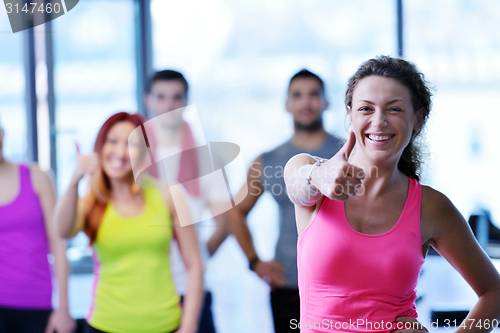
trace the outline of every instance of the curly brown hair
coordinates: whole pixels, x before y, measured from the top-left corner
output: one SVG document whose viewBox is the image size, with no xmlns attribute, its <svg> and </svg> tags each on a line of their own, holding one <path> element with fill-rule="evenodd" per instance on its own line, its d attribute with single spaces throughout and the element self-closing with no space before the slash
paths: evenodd
<svg viewBox="0 0 500 333">
<path fill-rule="evenodd" d="M 351 77 L 348 81 L 345 97 L 345 104 L 346 108 L 351 108 L 353 92 L 359 82 L 364 78 L 374 75 L 395 79 L 401 82 L 409 89 L 412 99 L 412 106 L 415 113 L 421 110 L 421 123 L 419 129 L 413 132 L 410 142 L 405 148 L 398 163 L 398 169 L 407 176 L 419 181 L 421 175 L 422 153 L 421 144 L 418 140 L 430 113 L 432 102 L 432 95 L 431 90 L 423 75 L 417 68 L 415 64 L 399 58 L 393 58 L 389 56 L 380 56 L 365 61 Z"/>
</svg>

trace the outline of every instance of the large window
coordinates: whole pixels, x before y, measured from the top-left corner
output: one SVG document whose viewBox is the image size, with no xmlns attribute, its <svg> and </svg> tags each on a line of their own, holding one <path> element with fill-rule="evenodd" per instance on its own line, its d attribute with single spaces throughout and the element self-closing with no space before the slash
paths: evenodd
<svg viewBox="0 0 500 333">
<path fill-rule="evenodd" d="M 6 11 L 0 9 L 0 113 L 0 121 L 5 130 L 5 139 L 3 145 L 3 153 L 6 159 L 8 159 L 19 162 L 27 159 L 27 147 L 26 112 L 24 100 L 25 92 L 25 82 L 23 58 L 23 43 L 24 33 L 13 34 L 9 22 Z"/>
<path fill-rule="evenodd" d="M 466 219 L 483 208 L 492 212 L 492 222 L 500 226 L 500 195 L 497 189 L 500 184 L 498 169 L 500 155 L 496 140 L 500 115 L 496 106 L 500 90 L 500 31 L 498 23 L 500 19 L 500 3 L 496 1 L 429 1 L 405 0 L 404 4 L 405 38 L 405 58 L 416 63 L 435 89 L 434 105 L 429 120 L 426 138 L 428 156 L 425 176 L 423 182 L 447 195 Z M 429 323 L 431 311 L 471 310 L 478 297 L 460 275 L 443 258 L 428 258 L 419 283 L 423 296 L 419 306 L 420 321 Z"/>
<path fill-rule="evenodd" d="M 138 108 L 136 93 L 136 60 L 134 51 L 135 33 L 134 29 L 135 17 L 133 0 L 100 0 L 98 1 L 80 1 L 77 7 L 65 15 L 53 21 L 54 71 L 54 79 L 56 102 L 55 106 L 58 191 L 59 195 L 65 192 L 76 165 L 76 156 L 75 141 L 78 142 L 82 154 L 90 154 L 98 131 L 106 119 L 114 113 L 121 111 L 136 112 Z M 84 318 L 88 311 L 91 302 L 92 270 L 91 249 L 87 247 L 88 239 L 81 232 L 77 237 L 71 240 L 68 255 L 72 268 L 69 286 L 71 314 L 76 318 Z"/>
<path fill-rule="evenodd" d="M 405 2 L 405 53 L 408 59 L 415 62 L 426 75 L 431 84 L 436 88 L 435 93 L 433 112 L 430 117 L 427 139 L 430 158 L 426 181 L 449 196 L 461 212 L 466 217 L 481 207 L 488 209 L 493 213 L 493 219 L 500 222 L 500 193 L 494 190 L 500 183 L 498 171 L 500 156 L 495 140 L 498 130 L 497 125 L 500 120 L 500 114 L 495 106 L 500 92 L 500 29 L 498 23 L 500 19 L 500 3 L 496 1 L 485 1 L 479 2 L 470 0 L 457 2 L 441 1 L 431 3 L 414 0 Z"/>
<path fill-rule="evenodd" d="M 196 105 L 208 141 L 230 141 L 238 144 L 247 165 L 259 154 L 274 147 L 288 139 L 293 131 L 292 119 L 284 108 L 287 87 L 290 77 L 302 68 L 308 68 L 324 79 L 331 106 L 324 118 L 326 130 L 346 138 L 344 125 L 345 113 L 343 95 L 347 79 L 362 61 L 379 54 L 396 55 L 396 14 L 395 1 L 336 1 L 326 0 L 304 1 L 250 1 L 228 0 L 203 1 L 153 0 L 151 6 L 153 28 L 154 66 L 157 70 L 169 68 L 179 70 L 185 74 L 192 88 L 189 102 Z M 273 332 L 268 286 L 248 270 L 248 263 L 235 239 L 230 237 L 211 260 L 207 272 L 208 285 L 217 296 L 214 300 L 215 321 L 220 332 Z M 249 217 L 249 224 L 259 256 L 268 260 L 273 258 L 278 234 L 278 209 L 269 195 L 261 198 Z"/>
<path fill-rule="evenodd" d="M 82 153 L 87 154 L 92 152 L 95 138 L 100 127 L 110 115 L 119 111 L 134 111 L 138 109 L 136 98 L 136 74 L 134 46 L 134 4 L 132 0 L 116 1 L 83 1 L 72 11 L 54 21 L 53 25 L 56 109 L 58 186 L 58 193 L 64 193 L 75 167 L 76 158 L 75 141 L 79 143 Z"/>
</svg>

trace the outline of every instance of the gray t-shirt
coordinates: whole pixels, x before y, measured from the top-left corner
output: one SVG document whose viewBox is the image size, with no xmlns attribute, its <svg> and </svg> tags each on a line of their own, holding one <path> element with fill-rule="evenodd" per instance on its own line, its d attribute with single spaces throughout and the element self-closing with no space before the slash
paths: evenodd
<svg viewBox="0 0 500 333">
<path fill-rule="evenodd" d="M 279 206 L 280 226 L 280 232 L 276 248 L 275 260 L 284 266 L 285 270 L 284 274 L 287 280 L 285 287 L 298 289 L 297 256 L 297 240 L 298 236 L 297 232 L 294 207 L 287 194 L 283 176 L 284 167 L 290 158 L 299 153 L 306 153 L 315 156 L 328 159 L 335 155 L 342 146 L 342 140 L 327 133 L 326 141 L 317 149 L 310 151 L 305 151 L 300 149 L 293 145 L 291 139 L 273 150 L 262 154 L 262 164 L 261 185 L 264 190 L 271 193 Z"/>
</svg>

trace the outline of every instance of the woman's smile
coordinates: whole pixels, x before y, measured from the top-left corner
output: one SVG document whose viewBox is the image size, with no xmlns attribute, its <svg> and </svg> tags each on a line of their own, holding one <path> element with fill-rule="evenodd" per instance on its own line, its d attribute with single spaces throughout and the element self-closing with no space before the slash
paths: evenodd
<svg viewBox="0 0 500 333">
<path fill-rule="evenodd" d="M 392 141 L 392 139 L 397 135 L 393 134 L 387 134 L 383 133 L 379 134 L 373 133 L 369 133 L 371 134 L 365 134 L 365 136 L 369 141 L 372 144 L 376 146 L 382 146 L 387 144 Z"/>
<path fill-rule="evenodd" d="M 397 156 L 397 161 L 410 140 L 416 120 L 411 101 L 411 95 L 409 89 L 398 80 L 374 75 L 362 79 L 357 85 L 353 93 L 352 107 L 349 112 L 352 125 L 357 138 L 359 148 L 356 154 L 362 155 L 373 161 L 384 161 L 393 160 L 392 156 Z"/>
</svg>

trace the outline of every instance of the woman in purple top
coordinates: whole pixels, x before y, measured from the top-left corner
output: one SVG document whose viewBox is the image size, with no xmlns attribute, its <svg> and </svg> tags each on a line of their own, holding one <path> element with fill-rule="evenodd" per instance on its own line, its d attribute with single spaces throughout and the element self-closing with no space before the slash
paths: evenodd
<svg viewBox="0 0 500 333">
<path fill-rule="evenodd" d="M 5 160 L 3 156 L 3 147 L 4 131 L 0 123 L 0 333 L 22 332 L 31 333 L 71 333 L 75 328 L 75 324 L 68 311 L 67 284 L 68 266 L 65 254 L 66 247 L 62 239 L 57 234 L 51 222 L 56 199 L 52 182 L 48 174 L 40 170 L 37 165 L 27 166 L 23 164 L 18 165 Z M 52 276 L 48 256 L 49 252 L 53 254 L 55 270 L 58 283 L 59 305 L 57 310 L 52 311 Z"/>
</svg>

